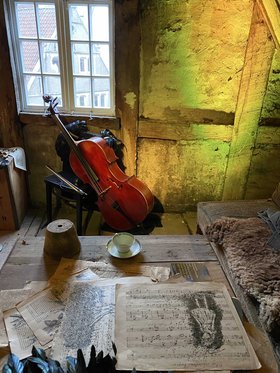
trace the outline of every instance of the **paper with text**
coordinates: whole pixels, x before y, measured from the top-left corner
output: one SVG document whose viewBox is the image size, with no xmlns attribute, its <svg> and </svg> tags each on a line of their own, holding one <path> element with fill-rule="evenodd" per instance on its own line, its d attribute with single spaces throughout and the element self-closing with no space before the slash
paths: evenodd
<svg viewBox="0 0 280 373">
<path fill-rule="evenodd" d="M 23 359 L 31 355 L 33 345 L 38 348 L 47 349 L 51 346 L 48 344 L 42 346 L 38 341 L 36 337 L 16 308 L 14 308 L 4 312 L 4 318 L 5 326 L 7 331 L 9 342 L 11 352 L 16 355 L 19 359 Z"/>
<path fill-rule="evenodd" d="M 42 346 L 52 341 L 54 335 L 57 330 L 60 323 L 62 319 L 65 305 L 54 295 L 51 288 L 48 288 L 34 295 L 27 300 L 17 305 L 17 308 L 21 315 L 29 326 Z"/>
<path fill-rule="evenodd" d="M 258 360 L 240 320 L 225 286 L 221 284 L 211 283 L 193 283 L 187 282 L 174 284 L 117 285 L 116 292 L 116 319 L 115 340 L 118 350 L 117 363 L 117 369 L 122 370 L 130 369 L 134 367 L 138 370 L 219 370 L 258 369 L 260 365 Z"/>
<path fill-rule="evenodd" d="M 10 309 L 16 306 L 16 304 L 27 298 L 35 292 L 31 289 L 14 289 L 10 290 L 4 290 L 0 291 L 0 348 L 8 346 L 8 339 L 4 324 L 3 311 Z"/>
</svg>

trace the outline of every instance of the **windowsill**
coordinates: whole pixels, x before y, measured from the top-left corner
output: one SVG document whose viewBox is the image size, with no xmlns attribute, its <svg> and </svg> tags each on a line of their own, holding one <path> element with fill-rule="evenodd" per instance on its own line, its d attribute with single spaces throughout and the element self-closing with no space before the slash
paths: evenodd
<svg viewBox="0 0 280 373">
<path fill-rule="evenodd" d="M 94 116 L 90 117 L 86 115 L 71 115 L 61 114 L 60 117 L 65 124 L 73 122 L 78 120 L 82 120 L 86 121 L 87 125 L 96 127 L 101 128 L 106 128 L 112 130 L 116 130 L 120 129 L 120 118 L 112 117 L 98 116 Z M 44 114 L 32 113 L 20 112 L 19 115 L 20 122 L 25 125 L 27 125 L 36 123 L 38 125 L 56 125 L 50 117 L 42 115 Z"/>
</svg>

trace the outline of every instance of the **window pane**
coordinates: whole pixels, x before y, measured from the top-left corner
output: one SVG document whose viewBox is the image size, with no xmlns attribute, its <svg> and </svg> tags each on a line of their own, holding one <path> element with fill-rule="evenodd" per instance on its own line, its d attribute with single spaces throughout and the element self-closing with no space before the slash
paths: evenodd
<svg viewBox="0 0 280 373">
<path fill-rule="evenodd" d="M 37 38 L 36 22 L 35 17 L 35 12 L 34 8 L 33 3 L 16 3 L 16 14 L 18 31 L 19 37 L 26 38 Z"/>
<path fill-rule="evenodd" d="M 54 97 L 58 97 L 59 99 L 60 105 L 58 106 L 61 106 L 62 99 L 61 96 L 61 86 L 60 77 L 50 76 L 45 76 L 44 79 L 44 94 L 50 95 Z"/>
<path fill-rule="evenodd" d="M 29 75 L 25 75 L 24 77 L 24 81 L 26 97 L 27 105 L 38 106 L 38 105 L 43 106 L 42 91 L 42 84 L 41 77 L 39 76 Z"/>
<path fill-rule="evenodd" d="M 110 72 L 109 55 L 109 45 L 92 43 L 92 74 L 95 75 L 102 75 L 109 76 Z"/>
<path fill-rule="evenodd" d="M 29 73 L 33 72 L 39 73 L 40 71 L 40 67 L 39 52 L 38 45 L 37 41 L 22 41 L 20 44 L 23 72 L 27 72 Z"/>
<path fill-rule="evenodd" d="M 56 18 L 55 10 L 55 6 L 51 4 L 44 4 L 40 3 L 42 4 L 38 4 L 37 13 L 38 11 L 38 22 L 39 36 L 40 38 L 49 39 L 57 39 Z"/>
<path fill-rule="evenodd" d="M 91 40 L 96 41 L 109 41 L 109 10 L 108 6 L 104 5 L 94 5 L 90 7 L 91 11 Z"/>
<path fill-rule="evenodd" d="M 88 8 L 87 6 L 79 5 L 70 5 L 69 8 L 69 14 L 70 34 L 71 40 L 89 40 L 88 23 Z"/>
<path fill-rule="evenodd" d="M 40 42 L 41 57 L 43 73 L 59 73 L 60 71 L 59 66 L 58 45 L 56 42 Z"/>
<path fill-rule="evenodd" d="M 72 43 L 72 57 L 73 73 L 76 75 L 90 75 L 90 62 L 89 49 L 89 45 L 86 43 Z"/>
<path fill-rule="evenodd" d="M 106 78 L 94 78 L 93 81 L 93 87 L 94 93 L 93 91 L 94 103 L 94 107 L 101 108 L 109 108 L 110 106 L 110 80 Z"/>
<path fill-rule="evenodd" d="M 74 109 L 81 113 L 87 113 L 94 107 L 101 110 L 95 110 L 96 114 L 102 113 L 111 115 L 113 111 L 114 96 L 112 71 L 114 71 L 114 65 L 112 65 L 113 41 L 111 32 L 113 31 L 111 8 L 112 0 L 94 0 L 90 1 L 76 0 L 5 0 L 10 5 L 6 7 L 12 23 L 12 30 L 16 31 L 11 35 L 14 50 L 17 85 L 20 91 L 19 96 L 21 100 L 21 110 L 30 110 L 39 111 L 44 105 L 42 94 L 50 94 L 57 97 L 64 102 L 63 109 L 67 112 Z"/>
<path fill-rule="evenodd" d="M 90 78 L 74 78 L 74 86 L 75 106 L 78 107 L 91 107 L 91 82 Z M 80 100 L 81 95 L 84 98 Z"/>
</svg>

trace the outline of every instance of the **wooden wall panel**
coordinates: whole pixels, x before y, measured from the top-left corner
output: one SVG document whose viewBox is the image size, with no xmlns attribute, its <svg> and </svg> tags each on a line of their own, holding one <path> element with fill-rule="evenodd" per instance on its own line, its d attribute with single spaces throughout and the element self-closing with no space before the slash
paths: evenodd
<svg viewBox="0 0 280 373">
<path fill-rule="evenodd" d="M 139 65 L 140 43 L 139 8 L 138 0 L 116 0 L 115 5 L 115 10 L 116 54 L 115 58 L 116 74 L 116 114 L 121 120 L 121 125 L 120 136 L 125 145 L 124 158 L 124 163 L 128 174 L 136 174 L 136 145 L 138 118 L 139 96 Z"/>
<path fill-rule="evenodd" d="M 280 151 L 279 136 L 278 138 L 278 144 L 269 143 L 257 145 L 252 154 L 250 175 L 249 173 L 246 191 L 244 198 L 247 199 L 253 199 L 270 198 L 273 192 L 280 181 L 280 166 L 279 155 Z"/>
<path fill-rule="evenodd" d="M 185 211 L 189 208 L 194 209 L 198 201 L 217 199 L 221 199 L 226 162 L 229 149 L 229 143 L 217 140 L 212 140 L 208 139 L 196 141 L 191 141 L 185 140 L 177 141 L 150 139 L 142 139 L 139 141 L 138 154 L 138 176 L 147 183 L 166 211 Z"/>
<path fill-rule="evenodd" d="M 191 140 L 189 141 L 197 140 L 210 140 L 231 141 L 232 133 L 233 126 L 226 125 L 206 124 L 188 124 L 164 122 L 160 121 L 146 120 L 140 120 L 139 122 L 138 137 L 141 138 L 164 139 L 169 140 Z"/>
</svg>

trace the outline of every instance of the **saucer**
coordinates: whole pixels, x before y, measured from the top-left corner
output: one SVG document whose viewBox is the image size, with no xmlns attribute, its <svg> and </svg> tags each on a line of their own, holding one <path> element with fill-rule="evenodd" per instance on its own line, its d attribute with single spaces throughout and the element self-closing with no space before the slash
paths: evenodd
<svg viewBox="0 0 280 373">
<path fill-rule="evenodd" d="M 114 257 L 118 258 L 125 259 L 133 257 L 138 254 L 141 250 L 141 245 L 140 243 L 136 238 L 135 241 L 128 252 L 124 253 L 122 253 L 118 252 L 117 248 L 114 246 L 112 240 L 109 240 L 106 247 L 107 247 L 109 253 Z"/>
</svg>

